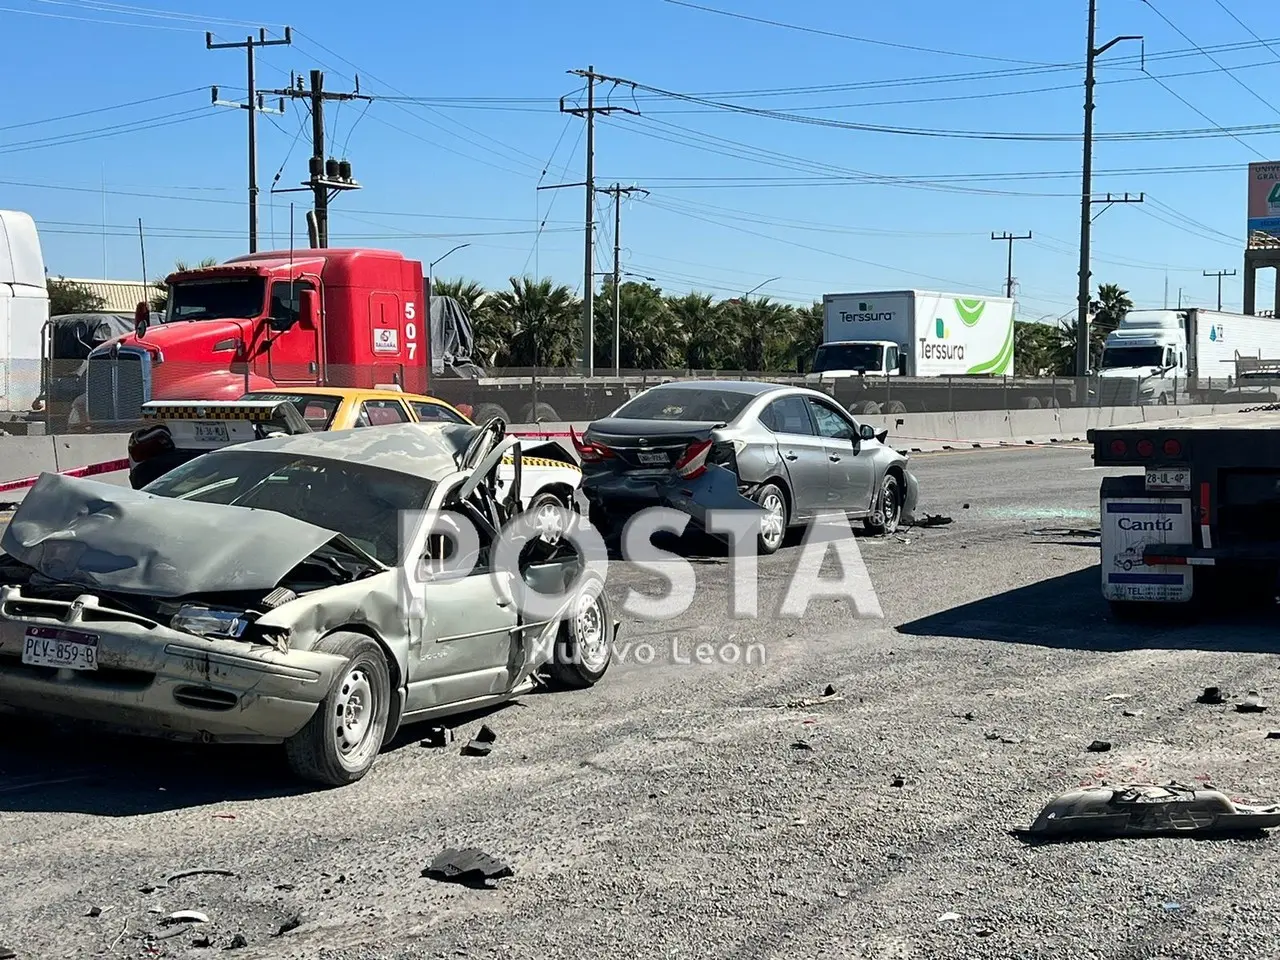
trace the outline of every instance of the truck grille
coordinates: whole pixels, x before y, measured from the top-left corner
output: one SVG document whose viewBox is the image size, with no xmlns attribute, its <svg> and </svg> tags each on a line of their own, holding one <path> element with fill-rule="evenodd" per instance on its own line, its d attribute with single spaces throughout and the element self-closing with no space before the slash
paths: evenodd
<svg viewBox="0 0 1280 960">
<path fill-rule="evenodd" d="M 149 399 L 150 387 L 151 359 L 147 353 L 129 348 L 121 348 L 114 359 L 110 354 L 89 359 L 87 379 L 87 411 L 90 422 L 118 421 L 131 421 L 139 419 L 142 404 Z"/>
<path fill-rule="evenodd" d="M 1136 379 L 1124 378 L 1100 378 L 1098 382 L 1099 406 L 1128 406 L 1137 405 L 1138 397 L 1138 384 Z"/>
</svg>

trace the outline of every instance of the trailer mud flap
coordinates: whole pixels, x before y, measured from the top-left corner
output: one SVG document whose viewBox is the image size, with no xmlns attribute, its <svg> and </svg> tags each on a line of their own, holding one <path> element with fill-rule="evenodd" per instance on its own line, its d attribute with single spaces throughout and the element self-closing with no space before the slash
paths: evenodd
<svg viewBox="0 0 1280 960">
<path fill-rule="evenodd" d="M 1193 594 L 1192 566 L 1149 566 L 1143 562 L 1144 549 L 1149 545 L 1192 544 L 1192 505 L 1189 497 L 1163 497 L 1144 494 L 1142 478 L 1119 477 L 1104 479 L 1101 490 L 1101 571 L 1103 596 L 1110 601 L 1189 602 Z M 1134 495 L 1127 494 L 1136 488 Z"/>
</svg>

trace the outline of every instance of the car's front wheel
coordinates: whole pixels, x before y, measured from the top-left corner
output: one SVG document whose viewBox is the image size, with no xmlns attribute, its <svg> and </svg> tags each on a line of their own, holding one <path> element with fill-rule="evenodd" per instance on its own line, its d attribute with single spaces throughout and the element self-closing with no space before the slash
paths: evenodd
<svg viewBox="0 0 1280 960">
<path fill-rule="evenodd" d="M 346 657 L 346 662 L 328 693 L 306 726 L 285 744 L 289 765 L 296 775 L 308 780 L 332 786 L 345 785 L 361 779 L 372 767 L 384 743 L 392 697 L 389 667 L 383 650 L 374 640 L 362 634 L 339 632 L 322 638 L 315 646 L 316 651 Z"/>
<path fill-rule="evenodd" d="M 612 612 L 601 581 L 593 579 L 584 586 L 559 629 L 553 657 L 547 669 L 553 683 L 560 688 L 581 689 L 593 686 L 605 675 L 612 657 Z"/>
<path fill-rule="evenodd" d="M 526 511 L 529 515 L 538 531 L 549 533 L 549 539 L 556 539 L 565 532 L 565 511 L 570 508 L 555 492 L 545 491 L 539 493 L 532 498 Z"/>
<path fill-rule="evenodd" d="M 865 520 L 866 529 L 874 535 L 887 535 L 895 533 L 901 521 L 902 509 L 902 489 L 897 477 L 891 473 L 887 473 L 882 484 L 878 509 L 873 504 L 873 514 Z"/>
</svg>

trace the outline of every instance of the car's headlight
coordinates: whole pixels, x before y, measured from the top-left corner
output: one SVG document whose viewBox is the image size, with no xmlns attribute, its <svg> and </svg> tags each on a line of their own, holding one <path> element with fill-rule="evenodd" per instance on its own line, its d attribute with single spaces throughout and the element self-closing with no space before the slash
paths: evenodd
<svg viewBox="0 0 1280 960">
<path fill-rule="evenodd" d="M 187 604 L 182 606 L 170 622 L 172 628 L 208 638 L 221 639 L 237 639 L 241 637 L 250 622 L 245 613 L 227 610 L 216 609 L 194 604 Z"/>
</svg>

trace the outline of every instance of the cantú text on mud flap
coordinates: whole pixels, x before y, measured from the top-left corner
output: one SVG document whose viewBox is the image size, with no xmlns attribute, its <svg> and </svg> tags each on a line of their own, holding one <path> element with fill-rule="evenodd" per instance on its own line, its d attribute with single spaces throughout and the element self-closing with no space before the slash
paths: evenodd
<svg viewBox="0 0 1280 960">
<path fill-rule="evenodd" d="M 1123 517 L 1118 520 L 1118 529 L 1129 531 L 1169 532 L 1173 530 L 1173 520 L 1163 519 L 1135 520 Z"/>
</svg>

